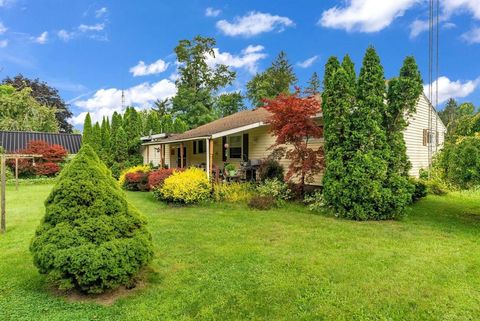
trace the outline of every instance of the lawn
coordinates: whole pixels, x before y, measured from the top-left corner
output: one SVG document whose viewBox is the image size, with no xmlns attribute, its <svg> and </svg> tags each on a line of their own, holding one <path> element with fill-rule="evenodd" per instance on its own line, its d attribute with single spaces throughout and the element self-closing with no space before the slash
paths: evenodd
<svg viewBox="0 0 480 321">
<path fill-rule="evenodd" d="M 290 205 L 285 208 L 266 212 L 252 211 L 241 205 L 218 204 L 183 208 L 166 206 L 157 202 L 147 193 L 129 193 L 128 198 L 147 216 L 154 241 L 155 257 L 150 266 L 147 286 L 107 306 L 91 302 L 73 302 L 52 293 L 44 279 L 34 267 L 28 250 L 29 242 L 43 213 L 43 201 L 52 187 L 48 185 L 22 186 L 18 193 L 10 186 L 7 192 L 8 210 L 7 235 L 0 235 L 0 320 L 285 320 L 480 320 L 480 193 L 456 193 L 443 197 L 429 197 L 409 209 L 408 217 L 399 222 L 353 222 L 311 213 L 299 205 Z"/>
</svg>

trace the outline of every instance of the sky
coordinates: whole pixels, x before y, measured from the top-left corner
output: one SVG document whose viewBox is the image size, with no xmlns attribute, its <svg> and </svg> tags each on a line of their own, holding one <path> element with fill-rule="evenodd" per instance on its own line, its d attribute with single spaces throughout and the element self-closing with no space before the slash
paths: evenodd
<svg viewBox="0 0 480 321">
<path fill-rule="evenodd" d="M 314 71 L 322 77 L 326 60 L 333 55 L 341 57 L 348 53 L 359 71 L 363 55 L 368 46 L 374 46 L 381 58 L 387 79 L 396 76 L 406 56 L 412 55 L 417 59 L 426 86 L 428 81 L 428 0 L 354 0 L 332 1 L 327 0 L 267 1 L 242 0 L 238 1 L 179 0 L 173 1 L 77 0 L 0 0 L 0 79 L 20 73 L 29 78 L 39 78 L 58 89 L 63 99 L 69 103 L 74 116 L 71 121 L 77 128 L 81 128 L 86 113 L 90 111 L 95 121 L 121 110 L 121 91 L 125 92 L 125 104 L 147 109 L 155 100 L 170 97 L 175 94 L 174 82 L 177 76 L 174 49 L 180 39 L 191 39 L 197 35 L 214 37 L 217 41 L 215 58 L 209 57 L 209 64 L 224 63 L 237 72 L 237 80 L 225 92 L 245 90 L 245 85 L 255 74 L 266 69 L 281 50 L 285 51 L 297 74 L 299 86 L 304 86 Z M 450 96 L 480 106 L 480 0 L 440 0 L 439 31 L 439 78 L 438 83 L 440 110 Z"/>
</svg>

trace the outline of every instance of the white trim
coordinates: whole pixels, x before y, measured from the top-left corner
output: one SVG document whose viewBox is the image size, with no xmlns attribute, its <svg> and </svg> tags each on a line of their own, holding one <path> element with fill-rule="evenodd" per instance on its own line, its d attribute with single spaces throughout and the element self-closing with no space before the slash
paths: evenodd
<svg viewBox="0 0 480 321">
<path fill-rule="evenodd" d="M 213 134 L 211 137 L 213 139 L 219 138 L 220 137 L 232 135 L 238 133 L 252 129 L 260 127 L 266 125 L 262 122 L 258 122 L 253 124 L 252 124 L 236 128 L 221 132 Z"/>
<path fill-rule="evenodd" d="M 150 145 L 169 144 L 178 143 L 182 142 L 200 140 L 204 139 L 208 139 L 211 137 L 209 136 L 202 136 L 198 137 L 190 138 L 174 140 L 162 141 L 158 141 L 141 144 L 144 145 Z"/>
</svg>

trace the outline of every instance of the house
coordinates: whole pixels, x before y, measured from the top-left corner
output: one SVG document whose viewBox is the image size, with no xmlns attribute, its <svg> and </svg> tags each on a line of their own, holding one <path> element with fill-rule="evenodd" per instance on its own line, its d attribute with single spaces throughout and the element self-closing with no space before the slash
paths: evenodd
<svg viewBox="0 0 480 321">
<path fill-rule="evenodd" d="M 53 133 L 18 131 L 0 131 L 0 144 L 6 153 L 14 153 L 27 148 L 28 143 L 32 141 L 43 141 L 49 144 L 56 144 L 61 146 L 67 150 L 69 154 L 76 154 L 79 150 L 81 146 L 82 138 L 81 134 Z"/>
<path fill-rule="evenodd" d="M 242 165 L 255 164 L 267 157 L 270 153 L 269 147 L 274 143 L 275 139 L 269 132 L 267 121 L 270 113 L 262 107 L 252 110 L 246 110 L 214 121 L 181 134 L 161 134 L 142 137 L 143 157 L 145 164 L 161 165 L 171 168 L 197 166 L 210 169 L 207 174 L 214 173 L 217 168 L 223 169 L 225 163 L 233 163 L 238 168 Z M 412 164 L 411 175 L 418 177 L 420 169 L 428 167 L 430 157 L 443 146 L 446 128 L 426 96 L 422 94 L 417 104 L 417 110 L 408 120 L 409 124 L 404 133 L 407 149 L 407 154 Z M 323 138 L 310 141 L 311 148 L 317 148 L 323 144 Z M 317 115 L 318 125 L 322 127 L 322 114 Z M 321 185 L 321 175 L 314 180 L 315 185 Z M 286 168 L 289 160 L 283 159 L 279 162 Z"/>
</svg>

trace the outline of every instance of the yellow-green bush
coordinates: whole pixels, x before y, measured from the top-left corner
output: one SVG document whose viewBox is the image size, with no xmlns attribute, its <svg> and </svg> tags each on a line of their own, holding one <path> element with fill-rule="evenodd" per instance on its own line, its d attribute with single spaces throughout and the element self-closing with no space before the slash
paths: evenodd
<svg viewBox="0 0 480 321">
<path fill-rule="evenodd" d="M 165 201 L 189 204 L 198 202 L 209 198 L 210 194 L 210 184 L 206 174 L 203 170 L 196 168 L 190 168 L 182 172 L 175 172 L 165 180 L 163 185 L 155 195 Z"/>
<path fill-rule="evenodd" d="M 144 173 L 148 173 L 152 170 L 151 169 L 149 165 L 136 165 L 138 166 L 131 167 L 126 169 L 121 172 L 119 179 L 119 185 L 123 187 L 125 183 L 127 173 L 128 174 L 140 172 Z"/>
<path fill-rule="evenodd" d="M 227 184 L 215 184 L 213 191 L 213 196 L 214 200 L 218 202 L 222 201 L 227 202 L 248 202 L 252 198 L 253 194 L 253 190 L 254 190 L 252 185 L 248 183 L 240 183 L 235 182 Z"/>
</svg>

